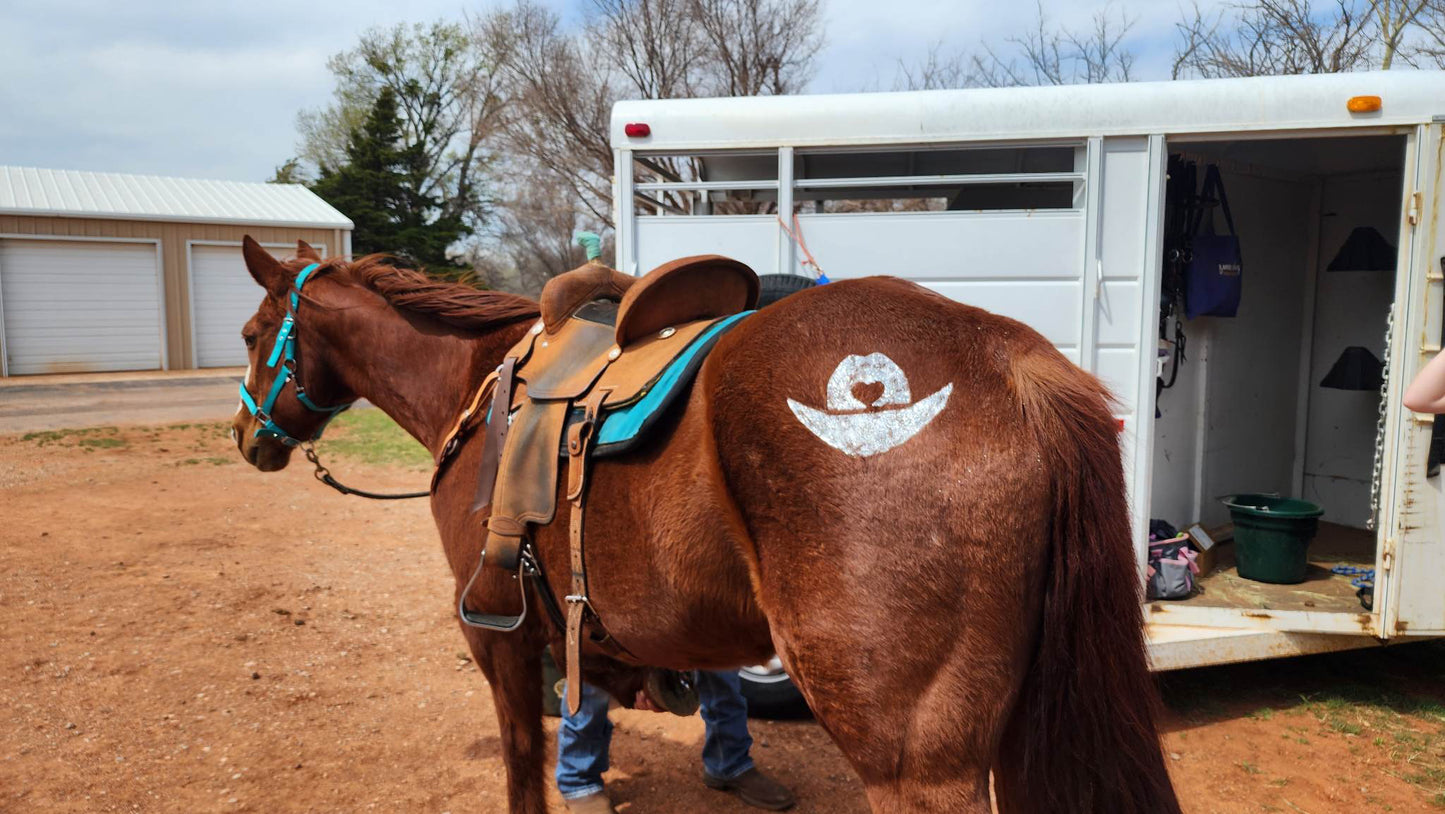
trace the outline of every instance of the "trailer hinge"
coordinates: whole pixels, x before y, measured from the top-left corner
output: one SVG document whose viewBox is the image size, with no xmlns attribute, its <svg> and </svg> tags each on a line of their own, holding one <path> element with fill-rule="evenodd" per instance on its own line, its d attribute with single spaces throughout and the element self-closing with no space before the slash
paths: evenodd
<svg viewBox="0 0 1445 814">
<path fill-rule="evenodd" d="M 1387 572 L 1392 571 L 1396 540 L 1393 536 L 1387 536 L 1384 541 L 1381 559 L 1381 566 L 1383 571 Z"/>
<path fill-rule="evenodd" d="M 1420 220 L 1420 210 L 1422 202 L 1422 192 L 1416 191 L 1410 195 L 1407 216 L 1408 223 L 1413 226 L 1418 225 Z"/>
</svg>

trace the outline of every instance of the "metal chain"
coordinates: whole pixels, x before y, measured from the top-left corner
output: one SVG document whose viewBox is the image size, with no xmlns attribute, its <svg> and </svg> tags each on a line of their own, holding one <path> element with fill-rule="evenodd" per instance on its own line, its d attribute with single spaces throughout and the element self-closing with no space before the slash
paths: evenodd
<svg viewBox="0 0 1445 814">
<path fill-rule="evenodd" d="M 307 460 L 315 466 L 314 477 L 319 481 L 345 495 L 353 495 L 365 498 L 379 500 L 392 500 L 421 498 L 430 496 L 430 491 L 423 491 L 404 493 L 375 493 L 349 487 L 336 480 L 325 466 L 321 463 L 312 443 L 308 442 L 301 445 Z"/>
<path fill-rule="evenodd" d="M 1383 362 L 1382 378 L 1372 472 L 1370 507 L 1370 515 L 1367 521 L 1367 528 L 1372 531 L 1376 529 L 1381 501 L 1382 476 L 1388 407 L 1388 393 L 1391 369 L 1394 309 L 1392 304 L 1387 316 L 1387 325 L 1385 335 L 1385 354 Z"/>
</svg>

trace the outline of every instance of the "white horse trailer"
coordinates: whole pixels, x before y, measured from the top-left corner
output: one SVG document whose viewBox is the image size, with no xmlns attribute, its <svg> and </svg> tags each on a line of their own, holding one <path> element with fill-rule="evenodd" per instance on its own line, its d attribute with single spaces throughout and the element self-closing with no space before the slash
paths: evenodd
<svg viewBox="0 0 1445 814">
<path fill-rule="evenodd" d="M 611 116 L 618 265 L 634 274 L 681 255 L 717 252 L 743 260 L 760 273 L 813 274 L 812 258 L 831 280 L 874 274 L 902 275 L 950 297 L 1025 321 L 1110 386 L 1117 398 L 1136 544 L 1143 573 L 1150 517 L 1219 528 L 1229 517 L 1216 495 L 1270 491 L 1305 498 L 1326 509 L 1311 559 L 1374 568 L 1373 601 L 1368 609 L 1345 578 L 1315 564 L 1303 586 L 1265 585 L 1218 567 L 1192 599 L 1146 603 L 1153 662 L 1164 669 L 1376 645 L 1409 637 L 1445 635 L 1445 492 L 1432 451 L 1433 417 L 1405 410 L 1401 393 L 1421 365 L 1441 349 L 1445 264 L 1442 157 L 1445 146 L 1445 72 L 1400 72 L 1062 87 L 620 102 Z M 1243 295 L 1236 317 L 1178 318 L 1189 343 L 1175 383 L 1158 398 L 1167 157 L 1176 154 L 1221 169 L 1243 251 Z M 1346 348 L 1364 348 L 1384 365 L 1371 384 L 1347 391 L 1319 385 Z M 1384 248 L 1369 269 L 1345 246 L 1361 231 Z"/>
</svg>

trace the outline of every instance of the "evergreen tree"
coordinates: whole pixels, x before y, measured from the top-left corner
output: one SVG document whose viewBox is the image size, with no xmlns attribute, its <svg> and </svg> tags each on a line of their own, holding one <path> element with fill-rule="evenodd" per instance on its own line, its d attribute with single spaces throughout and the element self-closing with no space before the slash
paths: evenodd
<svg viewBox="0 0 1445 814">
<path fill-rule="evenodd" d="M 420 144 L 404 147 L 396 97 L 390 88 L 382 88 L 363 123 L 350 131 L 345 148 L 346 163 L 334 168 L 323 163 L 312 190 L 353 220 L 352 246 L 356 254 L 383 252 L 397 257 L 408 265 L 423 267 L 440 277 L 465 277 L 468 270 L 448 259 L 447 248 L 472 231 L 459 216 L 444 214 L 441 198 L 424 194 L 426 159 Z"/>
</svg>

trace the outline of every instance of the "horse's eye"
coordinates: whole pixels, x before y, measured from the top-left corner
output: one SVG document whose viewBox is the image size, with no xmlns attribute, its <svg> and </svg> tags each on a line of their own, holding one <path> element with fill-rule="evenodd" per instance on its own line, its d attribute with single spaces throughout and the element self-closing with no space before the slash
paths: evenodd
<svg viewBox="0 0 1445 814">
<path fill-rule="evenodd" d="M 243 333 L 243 340 L 247 349 L 254 349 L 256 342 L 256 335 L 248 333 Z"/>
</svg>

